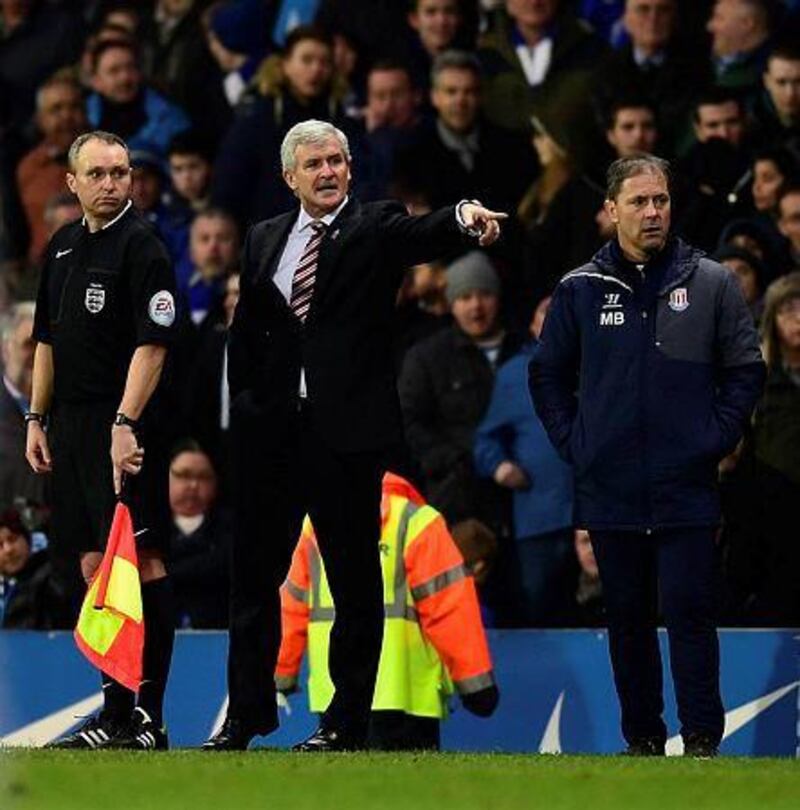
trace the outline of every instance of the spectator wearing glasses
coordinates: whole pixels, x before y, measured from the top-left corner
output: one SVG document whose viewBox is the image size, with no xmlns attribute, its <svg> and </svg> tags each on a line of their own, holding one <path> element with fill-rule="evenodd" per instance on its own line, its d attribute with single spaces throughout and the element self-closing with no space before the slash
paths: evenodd
<svg viewBox="0 0 800 810">
<path fill-rule="evenodd" d="M 175 610 L 177 626 L 185 628 L 225 628 L 227 624 L 229 579 L 228 575 L 229 529 L 225 516 L 217 508 L 217 476 L 210 457 L 196 441 L 189 439 L 179 444 L 173 452 L 169 470 L 169 495 L 173 526 L 169 542 L 169 569 L 175 596 Z"/>
</svg>

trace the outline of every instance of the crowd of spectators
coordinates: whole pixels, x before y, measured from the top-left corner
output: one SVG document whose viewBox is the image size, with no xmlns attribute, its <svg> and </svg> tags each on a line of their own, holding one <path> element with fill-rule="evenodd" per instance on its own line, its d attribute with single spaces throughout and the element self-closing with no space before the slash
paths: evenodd
<svg viewBox="0 0 800 810">
<path fill-rule="evenodd" d="M 331 121 L 348 135 L 353 157 L 353 194 L 366 201 L 394 196 L 416 214 L 469 198 L 511 215 L 499 244 L 410 269 L 397 303 L 395 356 L 407 443 L 389 463 L 416 483 L 455 531 L 482 542 L 479 583 L 485 618 L 497 626 L 572 626 L 603 623 L 602 595 L 589 537 L 571 523 L 571 470 L 557 458 L 529 402 L 527 370 L 555 283 L 565 272 L 588 261 L 614 231 L 603 209 L 605 169 L 613 159 L 646 151 L 673 161 L 673 230 L 731 268 L 760 328 L 770 376 L 746 439 L 718 470 L 725 517 L 720 534 L 720 619 L 732 625 L 800 625 L 800 551 L 791 511 L 800 490 L 800 8 L 794 0 L 157 0 L 0 0 L 0 307 L 3 373 L 0 402 L 0 627 L 69 627 L 80 591 L 75 564 L 46 549 L 49 483 L 26 468 L 23 419 L 31 389 L 33 303 L 50 235 L 81 213 L 64 182 L 67 148 L 78 134 L 96 127 L 121 135 L 131 147 L 134 203 L 160 233 L 175 263 L 182 335 L 167 369 L 169 430 L 174 439 L 170 476 L 172 570 L 182 627 L 225 627 L 230 489 L 226 336 L 238 295 L 238 258 L 247 226 L 297 204 L 281 178 L 279 146 L 289 127 L 310 117 Z"/>
</svg>

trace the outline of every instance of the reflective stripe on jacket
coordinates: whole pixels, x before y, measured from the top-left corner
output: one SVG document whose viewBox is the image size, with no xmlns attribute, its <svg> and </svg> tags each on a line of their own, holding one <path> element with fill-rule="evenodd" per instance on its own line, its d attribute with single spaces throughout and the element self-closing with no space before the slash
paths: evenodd
<svg viewBox="0 0 800 810">
<path fill-rule="evenodd" d="M 491 660 L 481 619 L 475 584 L 440 514 L 425 503 L 412 486 L 397 476 L 387 474 L 383 482 L 381 552 L 386 617 L 380 662 L 373 704 L 373 710 L 400 710 L 412 715 L 441 718 L 445 716 L 447 699 L 454 689 L 464 695 L 494 684 Z M 282 591 L 283 638 L 276 669 L 278 688 L 290 688 L 296 682 L 306 645 L 309 652 L 309 698 L 311 711 L 324 712 L 334 692 L 327 668 L 329 633 L 336 615 L 311 522 L 307 517 Z"/>
</svg>

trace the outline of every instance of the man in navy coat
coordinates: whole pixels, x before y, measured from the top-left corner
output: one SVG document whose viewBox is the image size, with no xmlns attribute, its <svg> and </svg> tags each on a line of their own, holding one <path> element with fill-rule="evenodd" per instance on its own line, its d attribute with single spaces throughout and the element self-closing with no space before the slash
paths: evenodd
<svg viewBox="0 0 800 810">
<path fill-rule="evenodd" d="M 669 164 L 655 157 L 642 156 L 618 159 L 609 167 L 605 208 L 618 233 L 588 263 L 565 275 L 556 289 L 537 353 L 530 364 L 530 379 L 535 407 L 556 449 L 575 469 L 575 525 L 589 530 L 599 567 L 608 614 L 610 651 L 622 714 L 622 731 L 632 754 L 663 755 L 667 732 L 663 721 L 662 673 L 657 634 L 658 598 L 666 625 L 681 728 L 686 754 L 714 756 L 723 734 L 724 714 L 719 692 L 719 655 L 714 616 L 715 537 L 720 515 L 716 485 L 718 461 L 733 451 L 763 387 L 764 367 L 751 317 L 732 273 L 670 234 Z"/>
</svg>

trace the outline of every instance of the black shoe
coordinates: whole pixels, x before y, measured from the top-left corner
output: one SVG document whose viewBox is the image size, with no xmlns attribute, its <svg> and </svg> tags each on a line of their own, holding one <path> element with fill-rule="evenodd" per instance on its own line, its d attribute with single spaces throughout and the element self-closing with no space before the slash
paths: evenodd
<svg viewBox="0 0 800 810">
<path fill-rule="evenodd" d="M 116 749 L 139 750 L 167 750 L 169 746 L 166 730 L 163 726 L 156 725 L 145 710 L 140 707 L 136 707 L 129 722 L 120 734 L 110 743 L 110 747 Z"/>
<path fill-rule="evenodd" d="M 640 738 L 629 741 L 628 747 L 623 753 L 624 756 L 638 757 L 653 757 L 665 755 L 665 742 L 659 738 Z"/>
<path fill-rule="evenodd" d="M 308 738 L 292 747 L 292 751 L 305 752 L 327 752 L 352 751 L 364 748 L 363 743 L 361 744 L 351 736 L 331 728 L 326 728 L 321 726 Z"/>
<path fill-rule="evenodd" d="M 684 737 L 684 756 L 692 757 L 698 759 L 710 759 L 718 756 L 718 742 L 709 734 L 701 732 L 689 732 Z"/>
<path fill-rule="evenodd" d="M 227 717 L 218 731 L 202 744 L 201 749 L 208 751 L 242 751 L 247 749 L 250 742 L 256 734 L 240 720 Z"/>
<path fill-rule="evenodd" d="M 115 720 L 101 712 L 96 715 L 90 717 L 78 728 L 65 736 L 46 745 L 47 749 L 81 749 L 90 750 L 110 747 L 123 730 L 126 724 L 125 720 Z"/>
</svg>

